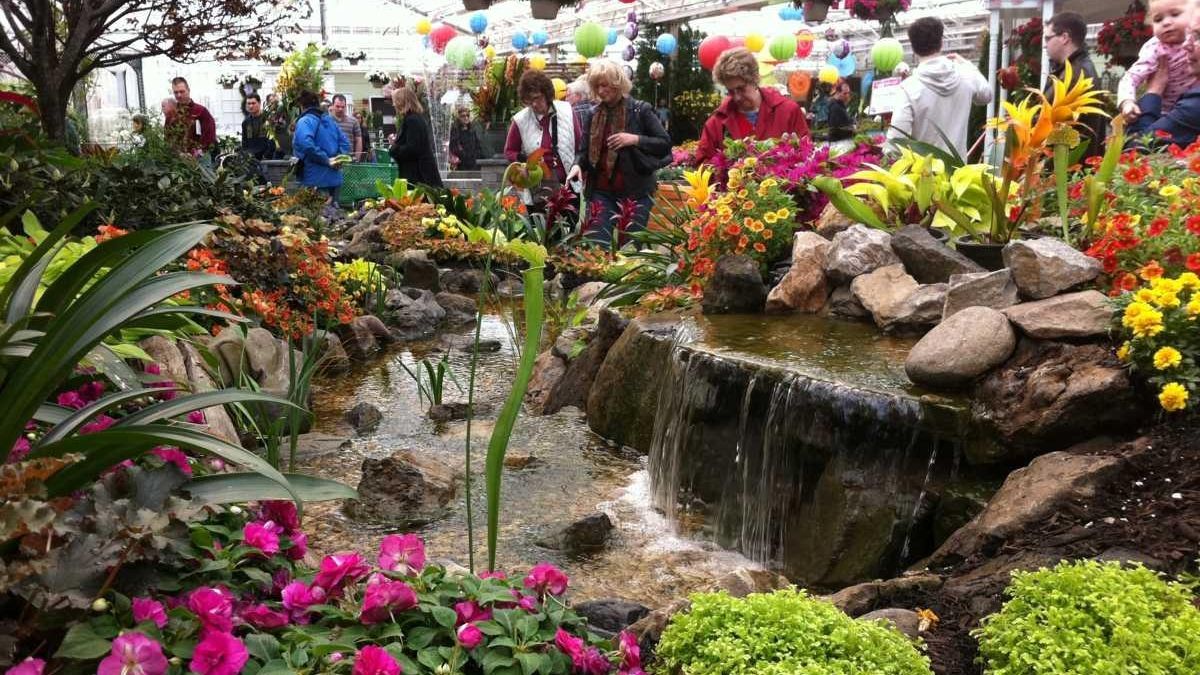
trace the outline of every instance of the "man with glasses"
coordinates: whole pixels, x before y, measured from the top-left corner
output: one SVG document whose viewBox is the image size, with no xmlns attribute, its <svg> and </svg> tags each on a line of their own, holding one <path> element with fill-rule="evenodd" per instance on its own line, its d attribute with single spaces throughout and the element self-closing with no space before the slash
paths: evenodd
<svg viewBox="0 0 1200 675">
<path fill-rule="evenodd" d="M 1088 77 L 1097 83 L 1097 72 L 1086 48 L 1087 23 L 1080 14 L 1073 12 L 1062 12 L 1052 17 L 1044 29 L 1043 44 L 1051 65 L 1050 76 L 1060 79 L 1064 78 L 1067 62 L 1071 65 L 1073 81 L 1066 84 L 1071 85 L 1080 77 Z M 1083 158 L 1102 154 L 1106 132 L 1106 118 L 1095 113 L 1081 117 L 1082 126 L 1081 133 L 1089 144 Z M 1053 81 L 1047 78 L 1044 93 L 1049 98 L 1053 92 Z"/>
<path fill-rule="evenodd" d="M 1167 64 L 1161 63 L 1147 85 L 1146 92 L 1138 102 L 1138 106 L 1142 113 L 1129 130 L 1131 135 L 1161 132 L 1170 136 L 1170 142 L 1183 147 L 1195 142 L 1200 133 L 1200 86 L 1194 87 L 1183 94 L 1168 114 L 1162 114 L 1162 95 L 1166 88 L 1170 70 Z M 1200 14 L 1193 17 L 1191 39 L 1188 44 L 1189 60 L 1193 72 L 1200 78 Z"/>
</svg>

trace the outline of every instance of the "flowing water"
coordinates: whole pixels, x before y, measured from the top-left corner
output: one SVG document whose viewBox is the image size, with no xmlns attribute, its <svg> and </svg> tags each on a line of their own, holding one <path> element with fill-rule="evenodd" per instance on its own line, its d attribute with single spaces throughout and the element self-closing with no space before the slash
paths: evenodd
<svg viewBox="0 0 1200 675">
<path fill-rule="evenodd" d="M 572 596 L 576 601 L 613 596 L 656 606 L 698 589 L 735 566 L 755 566 L 742 556 L 676 533 L 669 520 L 651 508 L 650 483 L 645 457 L 609 446 L 589 431 L 582 414 L 572 408 L 550 416 L 520 416 L 508 452 L 535 458 L 526 468 L 504 472 L 498 567 L 521 574 L 536 562 L 548 560 L 562 567 L 571 578 Z M 404 345 L 344 376 L 319 382 L 314 393 L 319 432 L 348 433 L 341 423 L 343 412 L 362 400 L 378 406 L 384 418 L 375 431 L 354 439 L 350 450 L 305 461 L 301 469 L 356 486 L 363 458 L 387 456 L 403 449 L 427 454 L 460 466 L 464 463 L 465 422 L 434 423 L 425 416 L 414 381 L 395 360 L 403 359 L 410 369 L 422 358 L 440 359 L 439 341 Z M 517 358 L 511 318 L 501 314 L 484 317 L 481 338 L 499 340 L 499 351 L 479 355 L 475 405 L 483 408 L 472 427 L 476 569 L 484 569 L 486 511 L 482 470 L 490 428 L 511 384 Z M 347 549 L 374 552 L 384 534 L 401 531 L 386 523 L 365 523 L 346 516 L 336 504 L 314 504 L 308 509 L 313 548 L 324 553 Z M 616 525 L 613 541 L 604 552 L 574 557 L 538 547 L 534 541 L 551 529 L 598 511 L 606 512 Z M 467 564 L 466 498 L 461 489 L 447 516 L 416 531 L 424 538 L 430 558 Z M 469 353 L 452 349 L 448 360 L 464 390 L 468 384 Z M 467 400 L 447 381 L 445 400 Z M 471 336 L 474 329 L 462 329 L 456 335 Z"/>
</svg>

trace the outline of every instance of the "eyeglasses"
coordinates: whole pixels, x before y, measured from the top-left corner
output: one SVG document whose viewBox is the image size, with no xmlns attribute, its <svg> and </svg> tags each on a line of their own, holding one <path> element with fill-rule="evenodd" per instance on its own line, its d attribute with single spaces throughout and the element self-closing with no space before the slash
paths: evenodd
<svg viewBox="0 0 1200 675">
<path fill-rule="evenodd" d="M 1043 39 L 1044 43 L 1048 43 L 1052 39 L 1060 36 L 1065 35 L 1065 33 L 1057 32 L 1059 33 L 1044 34 Z"/>
<path fill-rule="evenodd" d="M 730 96 L 737 97 L 745 96 L 757 86 L 747 83 L 736 87 L 726 87 Z"/>
</svg>

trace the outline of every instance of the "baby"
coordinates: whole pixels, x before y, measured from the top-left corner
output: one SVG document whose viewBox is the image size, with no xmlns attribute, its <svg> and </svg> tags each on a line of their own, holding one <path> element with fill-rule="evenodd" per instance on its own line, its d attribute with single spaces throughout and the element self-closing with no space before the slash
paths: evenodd
<svg viewBox="0 0 1200 675">
<path fill-rule="evenodd" d="M 1137 90 L 1148 82 L 1161 63 L 1165 64 L 1169 72 L 1168 83 L 1162 97 L 1162 108 L 1164 113 L 1172 109 L 1181 95 L 1200 82 L 1193 73 L 1189 60 L 1189 50 L 1186 44 L 1189 39 L 1192 6 L 1192 0 L 1150 0 L 1147 18 L 1153 29 L 1154 35 L 1140 49 L 1137 61 L 1128 69 L 1119 82 L 1117 94 L 1120 111 L 1129 121 L 1135 119 L 1141 112 L 1137 104 Z"/>
</svg>

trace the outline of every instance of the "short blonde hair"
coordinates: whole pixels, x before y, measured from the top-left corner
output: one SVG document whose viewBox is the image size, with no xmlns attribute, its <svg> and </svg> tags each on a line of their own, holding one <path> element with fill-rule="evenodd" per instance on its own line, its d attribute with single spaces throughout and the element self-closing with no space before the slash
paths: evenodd
<svg viewBox="0 0 1200 675">
<path fill-rule="evenodd" d="M 423 114 L 424 110 L 415 91 L 408 87 L 401 87 L 393 91 L 392 98 L 396 114 L 398 116 L 412 112 L 419 114 Z"/>
<path fill-rule="evenodd" d="M 747 48 L 739 47 L 726 50 L 719 56 L 713 69 L 713 80 L 723 86 L 730 80 L 738 79 L 755 86 L 759 85 L 759 65 L 753 54 Z"/>
<path fill-rule="evenodd" d="M 587 84 L 593 94 L 598 91 L 601 84 L 617 87 L 623 96 L 629 95 L 632 89 L 632 83 L 623 67 L 611 60 L 603 59 L 592 63 L 587 72 Z"/>
</svg>

